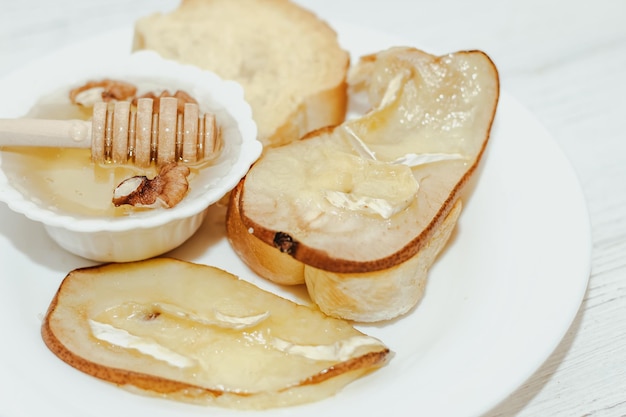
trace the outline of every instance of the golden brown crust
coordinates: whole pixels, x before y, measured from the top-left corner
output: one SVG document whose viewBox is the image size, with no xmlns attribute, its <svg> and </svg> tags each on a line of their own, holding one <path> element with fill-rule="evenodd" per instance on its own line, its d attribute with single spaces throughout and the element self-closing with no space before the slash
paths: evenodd
<svg viewBox="0 0 626 417">
<path fill-rule="evenodd" d="M 315 304 L 327 315 L 362 322 L 376 322 L 392 319 L 410 311 L 423 297 L 427 280 L 428 271 L 444 248 L 452 233 L 462 209 L 462 201 L 458 199 L 443 222 L 436 230 L 423 249 L 411 258 L 404 262 L 383 270 L 352 274 L 335 273 L 309 267 L 305 267 L 305 281 L 309 295 Z"/>
<path fill-rule="evenodd" d="M 240 193 L 243 185 L 241 181 L 231 194 L 231 200 L 227 217 L 227 235 L 231 245 L 239 257 L 256 273 L 269 280 L 282 285 L 293 285 L 305 283 L 312 301 L 327 315 L 359 322 L 371 322 L 388 320 L 408 312 L 423 296 L 426 280 L 427 272 L 441 252 L 451 235 L 462 209 L 462 200 L 456 200 L 440 225 L 434 228 L 421 250 L 407 260 L 384 269 L 353 273 L 332 272 L 328 270 L 319 269 L 296 260 L 287 253 L 281 253 L 279 249 L 262 241 L 249 231 L 245 231 L 238 215 Z"/>
<path fill-rule="evenodd" d="M 259 275 L 279 284 L 287 285 L 304 284 L 304 264 L 290 256 L 290 254 L 282 253 L 272 245 L 260 240 L 252 230 L 242 222 L 240 211 L 241 193 L 244 183 L 242 179 L 235 188 L 231 191 L 227 210 L 226 221 L 227 236 L 234 251 L 251 269 Z"/>
</svg>

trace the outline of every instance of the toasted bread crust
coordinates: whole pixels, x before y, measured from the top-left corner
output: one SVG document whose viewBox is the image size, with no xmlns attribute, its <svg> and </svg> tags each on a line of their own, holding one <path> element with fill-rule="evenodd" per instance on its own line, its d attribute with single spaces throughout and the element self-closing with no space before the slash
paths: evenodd
<svg viewBox="0 0 626 417">
<path fill-rule="evenodd" d="M 310 267 L 305 267 L 305 281 L 309 295 L 315 304 L 327 315 L 359 322 L 378 322 L 392 319 L 407 313 L 419 303 L 424 294 L 429 270 L 444 249 L 454 230 L 462 209 L 462 200 L 457 200 L 450 212 L 421 250 L 408 260 L 387 269 L 355 274 L 335 273 Z"/>
<path fill-rule="evenodd" d="M 304 284 L 304 264 L 287 253 L 283 253 L 271 244 L 259 239 L 257 235 L 243 222 L 240 210 L 241 193 L 244 184 L 241 180 L 236 187 L 231 191 L 227 210 L 226 221 L 227 236 L 234 251 L 254 272 L 263 277 L 279 284 L 287 285 Z"/>
<path fill-rule="evenodd" d="M 428 271 L 444 248 L 452 233 L 462 210 L 462 199 L 456 200 L 440 224 L 433 227 L 419 250 L 410 258 L 386 268 L 359 272 L 339 272 L 313 266 L 297 260 L 289 254 L 259 239 L 255 234 L 244 228 L 239 211 L 238 196 L 244 183 L 240 182 L 231 195 L 230 212 L 227 216 L 227 235 L 230 243 L 236 253 L 254 272 L 271 281 L 285 285 L 306 284 L 309 295 L 314 303 L 327 315 L 359 322 L 378 322 L 392 319 L 410 311 L 423 297 Z"/>
</svg>

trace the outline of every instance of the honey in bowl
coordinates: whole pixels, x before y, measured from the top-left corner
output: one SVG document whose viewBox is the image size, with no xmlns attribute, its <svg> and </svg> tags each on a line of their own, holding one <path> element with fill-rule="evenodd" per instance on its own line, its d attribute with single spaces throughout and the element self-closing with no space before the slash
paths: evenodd
<svg viewBox="0 0 626 417">
<path fill-rule="evenodd" d="M 147 181 L 156 170 L 137 171 L 139 164 L 130 163 L 121 169 L 108 163 L 93 164 L 90 150 L 18 148 L 17 141 L 8 141 L 15 147 L 0 149 L 0 201 L 7 204 L 10 209 L 42 224 L 46 233 L 62 248 L 73 254 L 98 262 L 124 262 L 149 258 L 169 251 L 183 243 L 196 232 L 204 220 L 207 208 L 221 200 L 247 172 L 262 150 L 250 106 L 245 100 L 242 88 L 239 84 L 221 79 L 215 74 L 196 67 L 164 59 L 152 51 L 137 51 L 123 59 L 107 60 L 84 60 L 76 65 L 42 72 L 40 68 L 32 69 L 38 75 L 37 83 L 6 85 L 6 97 L 20 97 L 0 106 L 3 118 L 78 119 L 92 119 L 93 109 L 70 105 L 69 91 L 92 80 L 114 79 L 129 82 L 137 86 L 136 98 L 150 92 L 157 94 L 164 89 L 172 93 L 182 89 L 197 101 L 200 113 L 214 115 L 219 131 L 221 149 L 195 165 L 183 162 L 165 172 L 172 164 L 158 165 L 158 180 Z M 131 187 L 138 181 L 150 184 L 157 197 L 154 206 L 171 208 L 144 208 L 125 206 L 115 207 L 124 196 L 143 196 L 151 193 L 135 193 L 141 186 Z M 171 187 L 158 188 L 166 175 L 166 184 L 177 185 L 176 195 L 183 197 L 175 206 L 171 200 Z M 170 183 L 172 172 L 179 175 L 182 171 L 187 188 L 183 191 L 178 178 Z M 116 135 L 108 145 L 109 133 L 105 132 L 105 155 L 112 150 Z M 198 153 L 207 154 L 206 141 L 197 145 Z M 134 145 L 128 153 L 137 156 Z M 126 184 L 116 188 L 118 179 Z M 139 204 L 152 204 L 141 200 Z"/>
<path fill-rule="evenodd" d="M 93 163 L 89 149 L 65 148 L 4 147 L 3 152 L 2 163 L 4 171 L 13 186 L 35 203 L 51 211 L 70 213 L 74 215 L 91 217 L 104 216 L 109 217 L 126 216 L 141 211 L 149 209 L 124 205 L 117 207 L 112 203 L 113 190 L 124 180 L 136 176 L 145 176 L 151 179 L 157 175 L 157 168 L 153 165 L 147 168 L 136 167 L 130 162 L 123 165 L 116 165 L 109 163 Z M 48 119 L 77 119 L 88 120 L 91 116 L 91 108 L 72 104 L 67 97 L 67 89 L 62 89 L 48 96 L 42 97 L 28 113 L 26 117 Z M 190 183 L 200 168 L 210 165 L 210 160 L 187 165 L 192 169 L 188 179 Z"/>
</svg>

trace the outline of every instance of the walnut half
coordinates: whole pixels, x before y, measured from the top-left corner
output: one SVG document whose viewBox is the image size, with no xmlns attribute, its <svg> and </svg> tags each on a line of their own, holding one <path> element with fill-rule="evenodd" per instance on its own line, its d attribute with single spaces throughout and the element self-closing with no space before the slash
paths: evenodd
<svg viewBox="0 0 626 417">
<path fill-rule="evenodd" d="M 189 185 L 187 177 L 190 173 L 189 167 L 173 162 L 162 166 L 158 175 L 151 179 L 144 176 L 137 176 L 131 177 L 123 181 L 114 189 L 112 202 L 115 206 L 128 205 L 146 208 L 171 208 L 178 204 L 184 197 L 188 191 Z"/>
<path fill-rule="evenodd" d="M 107 102 L 112 101 L 121 101 L 131 99 L 136 95 L 137 89 L 133 84 L 118 80 L 105 79 L 100 81 L 91 81 L 80 87 L 72 89 L 69 94 L 70 99 L 72 103 L 88 107 L 92 107 L 95 102 L 103 101 Z"/>
</svg>

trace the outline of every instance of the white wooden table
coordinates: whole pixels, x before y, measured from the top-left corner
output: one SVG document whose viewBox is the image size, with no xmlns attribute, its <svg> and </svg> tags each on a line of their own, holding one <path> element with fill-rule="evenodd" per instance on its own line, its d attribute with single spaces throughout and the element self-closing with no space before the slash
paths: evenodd
<svg viewBox="0 0 626 417">
<path fill-rule="evenodd" d="M 443 0 L 435 2 L 390 0 L 371 1 L 298 0 L 301 4 L 313 10 L 321 17 L 354 23 L 394 35 L 417 47 L 443 52 L 465 49 L 482 49 L 490 55 L 499 67 L 503 87 L 521 102 L 547 127 L 575 168 L 586 197 L 592 225 L 592 267 L 589 287 L 579 312 L 562 342 L 532 377 L 484 417 L 517 416 L 626 416 L 626 130 L 623 125 L 626 118 L 626 7 L 625 0 L 571 1 L 514 0 L 510 1 L 486 0 Z M 175 0 L 22 0 L 18 1 L 0 0 L 0 77 L 36 59 L 39 55 L 84 38 L 132 23 L 135 19 L 156 10 L 173 8 L 179 3 Z"/>
</svg>

